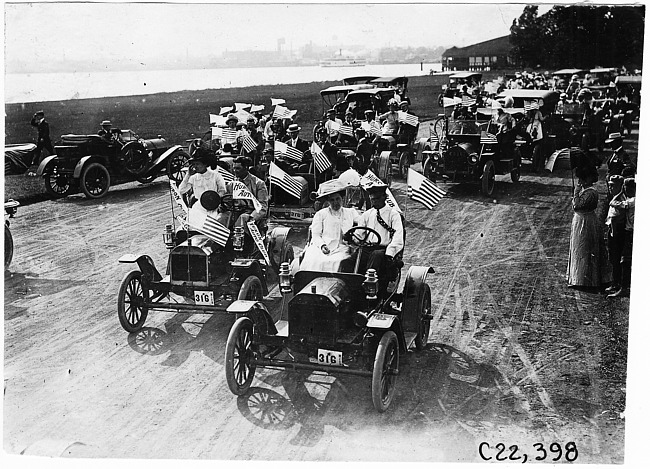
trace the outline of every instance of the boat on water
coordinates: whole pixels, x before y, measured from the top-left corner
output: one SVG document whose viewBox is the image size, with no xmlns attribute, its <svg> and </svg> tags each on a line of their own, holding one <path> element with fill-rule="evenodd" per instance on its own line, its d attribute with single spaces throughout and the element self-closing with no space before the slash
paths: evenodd
<svg viewBox="0 0 650 469">
<path fill-rule="evenodd" d="M 320 61 L 320 67 L 358 67 L 366 65 L 366 60 L 362 58 L 353 58 L 337 56 L 332 58 L 324 59 Z"/>
</svg>

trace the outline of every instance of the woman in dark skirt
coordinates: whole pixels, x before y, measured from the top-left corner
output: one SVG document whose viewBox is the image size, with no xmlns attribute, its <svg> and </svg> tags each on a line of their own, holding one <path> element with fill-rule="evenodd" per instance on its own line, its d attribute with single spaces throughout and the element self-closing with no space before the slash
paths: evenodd
<svg viewBox="0 0 650 469">
<path fill-rule="evenodd" d="M 567 272 L 568 287 L 601 287 L 607 274 L 602 267 L 603 246 L 601 246 L 603 235 L 596 213 L 599 198 L 599 194 L 593 185 L 598 179 L 598 174 L 594 166 L 589 165 L 576 168 L 576 173 L 578 184 L 575 190 L 572 202 L 574 213 L 571 230 L 569 257 Z"/>
</svg>

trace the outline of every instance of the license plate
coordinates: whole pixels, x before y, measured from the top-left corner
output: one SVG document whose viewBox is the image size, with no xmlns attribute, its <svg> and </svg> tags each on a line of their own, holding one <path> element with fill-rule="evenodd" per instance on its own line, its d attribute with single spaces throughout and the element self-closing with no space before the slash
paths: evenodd
<svg viewBox="0 0 650 469">
<path fill-rule="evenodd" d="M 213 291 L 195 291 L 194 295 L 195 305 L 214 305 L 214 295 Z"/>
<path fill-rule="evenodd" d="M 305 218 L 305 214 L 304 212 L 296 211 L 290 211 L 289 214 L 290 218 L 297 219 L 301 219 L 301 220 Z"/>
<path fill-rule="evenodd" d="M 342 360 L 342 352 L 337 351 L 333 351 L 322 349 L 318 349 L 317 360 L 318 363 L 328 365 L 341 366 L 343 365 Z"/>
</svg>

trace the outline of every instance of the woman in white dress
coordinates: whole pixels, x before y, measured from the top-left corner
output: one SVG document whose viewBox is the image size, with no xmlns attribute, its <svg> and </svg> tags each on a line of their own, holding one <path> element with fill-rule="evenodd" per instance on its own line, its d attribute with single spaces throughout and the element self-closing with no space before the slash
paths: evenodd
<svg viewBox="0 0 650 469">
<path fill-rule="evenodd" d="M 320 210 L 315 214 L 310 228 L 311 232 L 311 240 L 306 249 L 298 270 L 333 272 L 340 271 L 342 261 L 350 258 L 350 250 L 348 245 L 343 242 L 343 234 L 359 222 L 359 214 L 355 209 L 342 207 L 346 186 L 339 181 L 335 179 L 321 184 L 318 190 L 317 200 L 328 200 L 329 206 Z"/>
</svg>

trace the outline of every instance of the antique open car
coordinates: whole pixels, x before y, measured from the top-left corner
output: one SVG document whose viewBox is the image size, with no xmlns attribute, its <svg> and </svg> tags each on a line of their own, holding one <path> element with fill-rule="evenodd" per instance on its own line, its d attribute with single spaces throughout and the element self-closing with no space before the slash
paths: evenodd
<svg viewBox="0 0 650 469">
<path fill-rule="evenodd" d="M 558 70 L 552 73 L 552 75 L 555 81 L 555 89 L 559 91 L 564 91 L 567 87 L 569 83 L 572 76 L 577 75 L 579 79 L 583 79 L 588 70 L 584 69 L 569 68 L 565 69 Z"/>
<path fill-rule="evenodd" d="M 495 186 L 495 175 L 510 174 L 513 183 L 517 183 L 520 179 L 521 169 L 521 160 L 518 154 L 514 150 L 514 144 L 509 154 L 503 144 L 497 141 L 496 132 L 496 126 L 489 121 L 467 120 L 453 120 L 445 116 L 440 116 L 431 124 L 433 140 L 438 141 L 438 151 L 426 152 L 426 156 L 423 166 L 423 172 L 426 177 L 434 182 L 439 178 L 450 179 L 453 183 L 457 180 L 467 180 L 479 182 L 481 186 L 481 192 L 488 197 L 493 193 Z"/>
<path fill-rule="evenodd" d="M 443 108 L 444 98 L 453 98 L 459 96 L 463 86 L 466 85 L 470 88 L 475 88 L 480 85 L 482 77 L 482 73 L 478 72 L 456 72 L 448 75 L 448 84 L 442 84 L 442 90 L 438 97 L 438 105 Z"/>
<path fill-rule="evenodd" d="M 47 193 L 55 197 L 65 197 L 74 191 L 78 185 L 86 196 L 93 199 L 103 197 L 107 193 L 112 181 L 117 180 L 122 182 L 136 180 L 142 183 L 150 183 L 163 172 L 170 178 L 179 182 L 182 178 L 181 169 L 190 158 L 180 145 L 172 145 L 163 138 L 145 139 L 140 138 L 131 130 L 112 129 L 111 139 L 107 139 L 94 134 L 88 135 L 80 135 L 68 134 L 61 137 L 62 144 L 54 147 L 54 154 L 43 159 L 37 170 L 37 176 L 43 176 Z"/>
<path fill-rule="evenodd" d="M 371 81 L 379 77 L 375 76 L 352 76 L 354 77 L 350 77 L 344 78 L 342 80 L 342 85 L 346 85 L 367 84 L 371 82 Z"/>
<path fill-rule="evenodd" d="M 419 351 L 426 346 L 429 334 L 431 317 L 431 294 L 426 275 L 434 271 L 431 267 L 413 266 L 409 268 L 402 293 L 397 293 L 403 262 L 399 262 L 390 273 L 392 284 L 383 298 L 378 293 L 376 272 L 372 268 L 364 272 L 357 259 L 353 272 L 298 271 L 292 278 L 288 263 L 280 267 L 280 290 L 288 299 L 280 314 L 272 314 L 261 301 L 236 301 L 227 310 L 238 317 L 231 330 L 226 344 L 225 363 L 226 379 L 230 390 L 237 395 L 244 395 L 250 387 L 257 367 L 264 367 L 315 371 L 371 377 L 372 404 L 380 412 L 387 410 L 395 395 L 395 386 L 399 370 L 399 356 L 413 345 Z M 370 245 L 379 238 L 376 232 L 365 227 L 352 227 L 352 244 L 359 246 Z"/>
<path fill-rule="evenodd" d="M 254 243 L 244 243 L 244 232 L 234 228 L 225 247 L 219 246 L 206 236 L 196 232 L 181 230 L 175 233 L 172 225 L 166 225 L 163 240 L 170 251 L 164 276 L 157 270 L 151 256 L 124 254 L 117 262 L 137 264 L 138 268 L 127 273 L 119 288 L 117 306 L 120 324 L 127 332 L 136 332 L 142 328 L 149 312 L 155 310 L 210 314 L 225 312 L 227 307 L 236 299 L 258 301 L 268 294 L 278 279 L 279 266 L 284 262 L 291 262 L 294 256 L 293 248 L 287 239 L 290 228 L 279 225 L 265 234 L 263 229 L 264 247 L 269 257 L 270 265 L 265 259 L 262 253 Z M 222 208 L 237 214 L 230 195 L 222 198 Z"/>
</svg>

